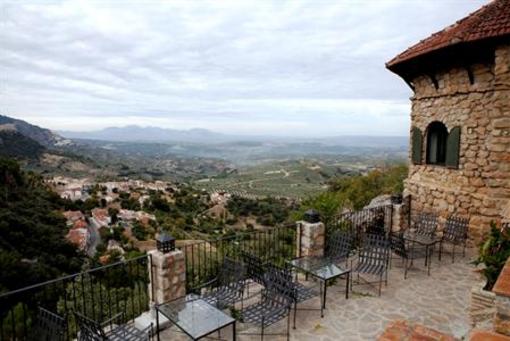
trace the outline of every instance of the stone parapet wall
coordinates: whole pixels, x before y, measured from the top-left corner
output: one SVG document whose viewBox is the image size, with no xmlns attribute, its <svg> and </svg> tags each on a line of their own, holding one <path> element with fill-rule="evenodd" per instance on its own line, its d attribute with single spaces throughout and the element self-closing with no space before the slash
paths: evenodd
<svg viewBox="0 0 510 341">
<path fill-rule="evenodd" d="M 412 212 L 426 211 L 435 212 L 440 215 L 440 226 L 444 222 L 447 216 L 451 214 L 470 217 L 470 237 L 478 242 L 489 229 L 490 220 L 498 222 L 504 218 L 503 213 L 510 203 L 510 45 L 503 45 L 496 49 L 493 65 L 477 64 L 470 66 L 474 76 L 475 84 L 470 84 L 468 74 L 465 68 L 454 68 L 444 71 L 439 71 L 435 74 L 439 89 L 435 89 L 429 76 L 422 75 L 413 80 L 415 87 L 415 95 L 412 99 L 412 126 L 418 128 L 424 133 L 426 142 L 426 129 L 432 121 L 441 121 L 449 130 L 456 126 L 461 126 L 461 134 L 459 160 L 459 169 L 454 169 L 433 165 L 410 165 L 409 175 L 405 183 L 406 193 L 412 196 Z M 423 143 L 422 156 L 426 153 L 426 143 Z"/>
<path fill-rule="evenodd" d="M 485 290 L 482 288 L 485 286 L 485 282 L 479 286 L 481 287 L 476 287 L 472 288 L 471 293 L 471 298 L 469 314 L 472 326 L 474 326 L 483 321 L 492 320 L 496 311 L 495 305 L 496 295 L 494 292 Z"/>
</svg>

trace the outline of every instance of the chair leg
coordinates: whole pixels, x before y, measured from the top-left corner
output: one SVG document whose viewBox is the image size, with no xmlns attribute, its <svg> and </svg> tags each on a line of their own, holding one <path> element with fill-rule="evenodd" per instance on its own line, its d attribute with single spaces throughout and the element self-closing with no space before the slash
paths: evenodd
<svg viewBox="0 0 510 341">
<path fill-rule="evenodd" d="M 408 265 L 408 261 L 409 260 L 405 259 L 404 266 L 405 270 L 404 268 L 404 279 L 407 279 Z"/>
<path fill-rule="evenodd" d="M 290 335 L 290 316 L 291 312 L 289 308 L 289 311 L 287 321 L 287 341 L 289 341 Z"/>
<path fill-rule="evenodd" d="M 382 278 L 382 274 L 380 275 L 379 288 L 379 296 L 381 296 L 382 288 L 382 284 L 383 280 Z"/>
<path fill-rule="evenodd" d="M 297 301 L 295 301 L 294 304 L 294 314 L 293 325 L 293 329 L 296 329 L 296 322 L 297 306 Z M 290 312 L 289 313 L 290 315 Z"/>
<path fill-rule="evenodd" d="M 441 261 L 442 255 L 443 243 L 441 239 L 439 247 L 439 254 L 438 258 L 440 262 Z"/>
</svg>

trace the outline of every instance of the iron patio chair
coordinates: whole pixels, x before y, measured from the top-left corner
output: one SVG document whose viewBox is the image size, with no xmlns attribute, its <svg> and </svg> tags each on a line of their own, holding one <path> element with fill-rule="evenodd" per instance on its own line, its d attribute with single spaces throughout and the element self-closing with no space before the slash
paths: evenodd
<svg viewBox="0 0 510 341">
<path fill-rule="evenodd" d="M 345 262 L 346 264 L 353 248 L 354 242 L 355 241 L 353 233 L 350 231 L 335 230 L 327 240 L 326 250 L 325 255 L 329 259 L 336 264 L 339 264 Z"/>
<path fill-rule="evenodd" d="M 467 243 L 468 237 L 468 233 L 469 219 L 454 216 L 450 216 L 447 220 L 443 232 L 443 234 L 439 243 L 439 260 L 441 260 L 443 249 L 443 244 L 448 244 L 452 245 L 452 264 L 455 259 L 455 246 L 463 246 L 462 255 L 465 258 L 465 251 Z"/>
<path fill-rule="evenodd" d="M 74 313 L 76 322 L 79 329 L 78 341 L 146 341 L 151 340 L 153 328 L 152 324 L 142 330 L 140 330 L 131 325 L 121 323 L 117 324 L 113 323 L 117 321 L 120 322 L 124 322 L 124 314 L 120 313 L 105 321 L 100 323 L 85 316 L 80 313 L 75 311 Z M 110 328 L 107 327 L 109 324 Z"/>
<path fill-rule="evenodd" d="M 52 312 L 42 307 L 38 307 L 38 312 L 34 327 L 32 331 L 32 336 L 28 339 L 35 341 L 63 341 L 67 339 L 67 320 L 63 317 Z"/>
<path fill-rule="evenodd" d="M 241 301 L 242 306 L 245 286 L 245 268 L 243 264 L 229 258 L 225 257 L 218 271 L 217 277 L 195 289 L 205 301 L 221 309 L 224 309 L 233 305 L 237 302 Z M 206 291 L 202 292 L 204 288 Z"/>
<path fill-rule="evenodd" d="M 288 267 L 280 267 L 274 264 L 270 263 L 267 266 L 267 277 L 269 281 L 276 277 L 280 278 L 282 281 L 286 281 L 290 285 L 292 294 L 292 298 L 294 306 L 294 313 L 293 324 L 294 330 L 296 327 L 296 322 L 297 306 L 298 304 L 306 301 L 318 296 L 319 292 L 313 288 L 305 286 L 296 279 L 293 276 L 292 270 Z"/>
<path fill-rule="evenodd" d="M 390 256 L 390 267 L 392 262 L 392 254 L 393 253 L 400 257 L 403 263 L 404 267 L 404 279 L 408 278 L 407 277 L 408 269 L 413 265 L 413 261 L 417 259 L 422 259 L 426 258 L 427 249 L 422 247 L 409 247 L 405 241 L 403 231 L 398 233 L 390 233 L 390 245 L 391 249 Z"/>
<path fill-rule="evenodd" d="M 418 215 L 417 219 L 414 224 L 415 229 L 417 234 L 420 234 L 432 237 L 435 235 L 437 228 L 437 215 L 430 213 L 423 213 L 423 212 Z"/>
<path fill-rule="evenodd" d="M 287 325 L 286 336 L 288 341 L 290 336 L 290 314 L 296 295 L 295 288 L 288 279 L 287 275 L 282 275 L 280 272 L 271 270 L 266 273 L 264 281 L 266 286 L 261 292 L 260 301 L 241 310 L 241 318 L 243 322 L 251 323 L 260 325 L 261 331 L 261 340 L 263 340 L 265 335 L 284 335 L 282 334 L 267 334 L 265 331 L 268 327 L 287 317 Z"/>
<path fill-rule="evenodd" d="M 379 283 L 378 295 L 381 295 L 383 281 L 387 285 L 388 270 L 389 262 L 390 246 L 388 238 L 385 236 L 377 234 L 366 234 L 363 239 L 363 243 L 358 255 L 358 263 L 353 267 L 351 262 L 351 270 L 357 274 L 357 282 L 359 283 L 361 278 L 365 284 L 370 284 Z M 372 275 L 378 277 L 379 280 L 370 282 L 361 277 L 360 274 Z M 353 276 L 351 276 L 351 289 L 352 287 L 352 280 Z"/>
</svg>

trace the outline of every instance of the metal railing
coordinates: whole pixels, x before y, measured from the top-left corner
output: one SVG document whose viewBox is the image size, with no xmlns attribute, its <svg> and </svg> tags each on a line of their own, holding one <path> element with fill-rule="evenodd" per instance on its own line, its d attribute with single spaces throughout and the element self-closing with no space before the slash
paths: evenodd
<svg viewBox="0 0 510 341">
<path fill-rule="evenodd" d="M 103 321 L 111 318 L 119 313 L 124 313 L 125 322 L 132 320 L 143 312 L 149 310 L 149 300 L 148 287 L 151 274 L 149 268 L 150 256 L 142 256 L 96 268 L 80 273 L 74 274 L 6 293 L 0 295 L 0 341 L 25 340 L 33 337 L 31 333 L 33 324 L 36 320 L 38 307 L 42 307 L 64 317 L 67 321 L 67 331 L 68 339 L 75 339 L 77 332 L 73 311 L 77 311 L 97 321 Z"/>
<path fill-rule="evenodd" d="M 180 248 L 185 253 L 186 281 L 186 291 L 189 292 L 217 276 L 218 268 L 222 263 L 225 257 L 240 260 L 243 252 L 251 253 L 265 260 L 270 260 L 276 263 L 282 264 L 284 260 L 294 258 L 296 253 L 296 225 L 292 224 L 259 231 L 247 232 L 243 232 L 213 240 L 195 242 L 190 244 L 184 245 Z"/>
<path fill-rule="evenodd" d="M 344 230 L 349 230 L 357 236 L 360 236 L 365 233 L 374 233 L 385 234 L 390 233 L 393 222 L 393 205 L 380 206 L 371 208 L 367 208 L 359 211 L 349 211 L 336 216 L 326 225 L 326 240 L 328 239 L 328 235 L 334 231 L 339 229 Z"/>
</svg>

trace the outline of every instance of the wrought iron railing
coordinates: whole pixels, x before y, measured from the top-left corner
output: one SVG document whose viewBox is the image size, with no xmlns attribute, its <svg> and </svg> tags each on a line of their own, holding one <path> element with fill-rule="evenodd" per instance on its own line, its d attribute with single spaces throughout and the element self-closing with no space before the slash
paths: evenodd
<svg viewBox="0 0 510 341">
<path fill-rule="evenodd" d="M 212 240 L 195 242 L 181 246 L 181 250 L 185 253 L 186 275 L 186 286 L 187 292 L 191 292 L 202 284 L 207 282 L 217 276 L 218 268 L 222 263 L 225 257 L 240 260 L 243 252 L 251 253 L 265 260 L 269 260 L 281 264 L 286 259 L 290 259 L 296 256 L 296 225 L 292 224 L 259 231 L 247 232 L 242 232 Z"/>
<path fill-rule="evenodd" d="M 326 242 L 328 239 L 328 235 L 334 231 L 339 229 L 344 230 L 348 230 L 352 232 L 357 236 L 360 236 L 364 233 L 373 233 L 386 234 L 390 231 L 393 224 L 393 204 L 369 208 L 358 211 L 349 211 L 336 216 L 326 225 Z"/>
<path fill-rule="evenodd" d="M 142 256 L 96 268 L 80 273 L 67 276 L 6 293 L 0 295 L 0 341 L 33 339 L 31 334 L 33 323 L 36 319 L 38 307 L 42 307 L 66 318 L 68 327 L 67 334 L 69 339 L 75 339 L 77 332 L 73 311 L 77 311 L 97 321 L 103 321 L 111 318 L 119 313 L 123 313 L 126 322 L 132 320 L 143 312 L 149 310 L 149 300 L 148 287 L 151 274 L 149 268 L 150 256 Z"/>
</svg>

